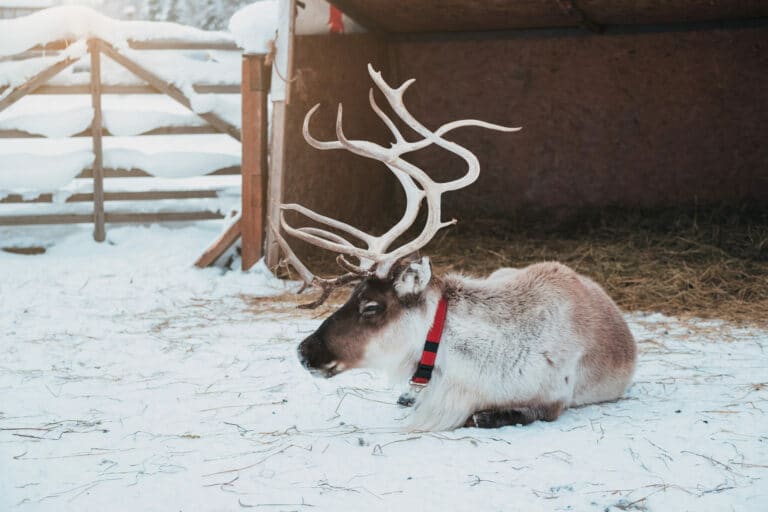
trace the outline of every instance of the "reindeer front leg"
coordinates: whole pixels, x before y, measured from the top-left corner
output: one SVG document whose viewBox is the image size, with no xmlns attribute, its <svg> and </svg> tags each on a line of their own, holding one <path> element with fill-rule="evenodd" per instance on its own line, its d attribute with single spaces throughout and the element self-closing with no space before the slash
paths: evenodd
<svg viewBox="0 0 768 512">
<path fill-rule="evenodd" d="M 451 430 L 463 426 L 467 419 L 473 412 L 473 399 L 463 387 L 453 386 L 440 379 L 433 378 L 427 386 L 416 395 L 412 413 L 409 419 L 409 430 L 416 431 L 432 431 Z"/>
</svg>

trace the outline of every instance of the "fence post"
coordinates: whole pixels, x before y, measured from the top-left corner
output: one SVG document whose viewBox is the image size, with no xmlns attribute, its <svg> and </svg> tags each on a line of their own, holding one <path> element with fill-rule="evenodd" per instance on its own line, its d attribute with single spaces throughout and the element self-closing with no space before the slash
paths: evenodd
<svg viewBox="0 0 768 512">
<path fill-rule="evenodd" d="M 90 57 L 91 93 L 93 112 L 91 127 L 94 157 L 92 172 L 93 186 L 94 226 L 94 239 L 99 242 L 105 241 L 105 220 L 103 179 L 104 181 L 102 138 L 101 80 L 100 61 L 100 47 L 97 39 L 88 39 L 88 46 Z"/>
<path fill-rule="evenodd" d="M 242 75 L 242 126 L 241 130 L 242 154 L 242 197 L 241 234 L 241 254 L 242 270 L 249 270 L 262 256 L 265 235 L 267 176 L 267 144 L 268 140 L 267 119 L 267 102 L 270 82 L 271 68 L 266 63 L 266 54 L 247 54 L 243 56 Z"/>
</svg>

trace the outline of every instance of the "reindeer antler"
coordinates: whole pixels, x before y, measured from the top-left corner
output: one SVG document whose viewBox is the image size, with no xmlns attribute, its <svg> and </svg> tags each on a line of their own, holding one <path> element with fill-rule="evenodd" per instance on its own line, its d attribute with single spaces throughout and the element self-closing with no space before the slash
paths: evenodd
<svg viewBox="0 0 768 512">
<path fill-rule="evenodd" d="M 347 139 L 342 129 L 343 107 L 338 105 L 336 124 L 337 141 L 318 141 L 309 132 L 309 121 L 320 105 L 315 105 L 305 116 L 303 127 L 304 139 L 313 147 L 321 150 L 344 149 L 361 156 L 380 161 L 391 170 L 402 186 L 406 196 L 406 207 L 402 218 L 386 232 L 379 236 L 374 236 L 343 222 L 323 215 L 297 204 L 283 204 L 280 209 L 294 211 L 318 223 L 329 227 L 365 245 L 361 247 L 335 232 L 315 227 L 294 228 L 286 222 L 282 211 L 280 221 L 286 233 L 305 242 L 339 254 L 337 261 L 348 273 L 337 278 L 328 280 L 318 278 L 299 260 L 276 228 L 272 228 L 288 262 L 293 266 L 307 285 L 316 285 L 324 289 L 320 299 L 305 307 L 317 307 L 327 298 L 333 288 L 372 274 L 374 270 L 380 275 L 388 273 L 393 263 L 425 246 L 441 228 L 457 223 L 455 219 L 445 222 L 441 221 L 441 197 L 443 193 L 463 188 L 473 183 L 479 175 L 479 161 L 473 153 L 459 144 L 447 140 L 442 137 L 456 128 L 472 126 L 508 132 L 521 130 L 471 119 L 448 122 L 432 132 L 415 119 L 402 102 L 404 93 L 415 80 L 411 78 L 397 88 L 391 88 L 369 63 L 369 74 L 397 116 L 423 138 L 412 142 L 407 141 L 394 123 L 375 101 L 373 89 L 369 90 L 369 101 L 372 109 L 388 128 L 396 141 L 387 148 L 371 141 Z M 445 182 L 435 182 L 420 168 L 402 159 L 402 155 L 425 148 L 433 144 L 454 153 L 467 163 L 467 172 L 459 178 Z M 391 244 L 408 230 L 416 220 L 423 199 L 427 205 L 427 217 L 423 229 L 415 238 L 400 246 L 390 250 Z M 345 260 L 344 255 L 357 258 L 361 264 L 356 266 Z"/>
</svg>

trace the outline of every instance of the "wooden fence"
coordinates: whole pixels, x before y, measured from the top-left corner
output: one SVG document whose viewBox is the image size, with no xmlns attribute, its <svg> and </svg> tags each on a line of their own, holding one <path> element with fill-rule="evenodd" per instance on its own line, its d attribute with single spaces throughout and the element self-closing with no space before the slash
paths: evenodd
<svg viewBox="0 0 768 512">
<path fill-rule="evenodd" d="M 0 87 L 0 94 L 6 93 L 0 102 L 0 113 L 29 94 L 59 95 L 64 94 L 90 94 L 94 114 L 90 128 L 75 137 L 91 137 L 94 156 L 93 165 L 76 176 L 93 180 L 93 193 L 75 193 L 67 198 L 66 202 L 93 202 L 93 214 L 0 215 L 0 225 L 60 224 L 94 222 L 94 239 L 102 242 L 105 238 L 105 223 L 183 221 L 223 218 L 222 212 L 206 210 L 150 213 L 145 212 L 111 213 L 105 212 L 105 201 L 147 201 L 171 199 L 201 199 L 217 197 L 217 190 L 193 190 L 104 192 L 104 178 L 150 176 L 142 169 L 117 169 L 104 167 L 102 137 L 110 134 L 105 130 L 102 120 L 102 94 L 164 94 L 192 111 L 191 101 L 181 89 L 104 40 L 90 39 L 87 46 L 90 59 L 90 85 L 48 85 L 52 78 L 78 61 L 81 57 L 66 57 L 39 72 L 24 83 L 8 92 L 7 87 Z M 240 142 L 240 130 L 214 112 L 195 114 L 207 122 L 205 126 L 170 126 L 153 129 L 141 135 L 194 134 L 224 133 Z M 241 51 L 233 42 L 202 42 L 171 40 L 129 41 L 128 46 L 134 50 L 204 50 Z M 124 85 L 102 84 L 101 60 L 103 54 L 142 80 L 146 85 Z M 4 61 L 34 58 L 64 50 L 71 45 L 73 41 L 60 41 L 34 48 L 22 54 L 0 58 Z M 200 83 L 192 85 L 195 93 L 214 94 L 241 94 L 241 84 L 211 84 Z M 53 194 L 42 194 L 33 199 L 26 199 L 19 195 L 0 196 L 0 203 L 53 202 Z M 0 138 L 36 137 L 36 135 L 17 130 L 0 130 Z M 240 174 L 240 166 L 218 169 L 210 174 Z"/>
</svg>

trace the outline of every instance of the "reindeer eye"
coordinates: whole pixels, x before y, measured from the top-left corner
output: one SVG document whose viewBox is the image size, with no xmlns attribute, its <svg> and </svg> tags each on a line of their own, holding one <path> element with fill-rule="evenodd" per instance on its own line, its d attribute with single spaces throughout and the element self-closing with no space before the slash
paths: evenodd
<svg viewBox="0 0 768 512">
<path fill-rule="evenodd" d="M 370 317 L 374 316 L 379 313 L 384 309 L 382 305 L 373 301 L 361 303 L 360 310 L 360 314 L 364 317 Z"/>
</svg>

